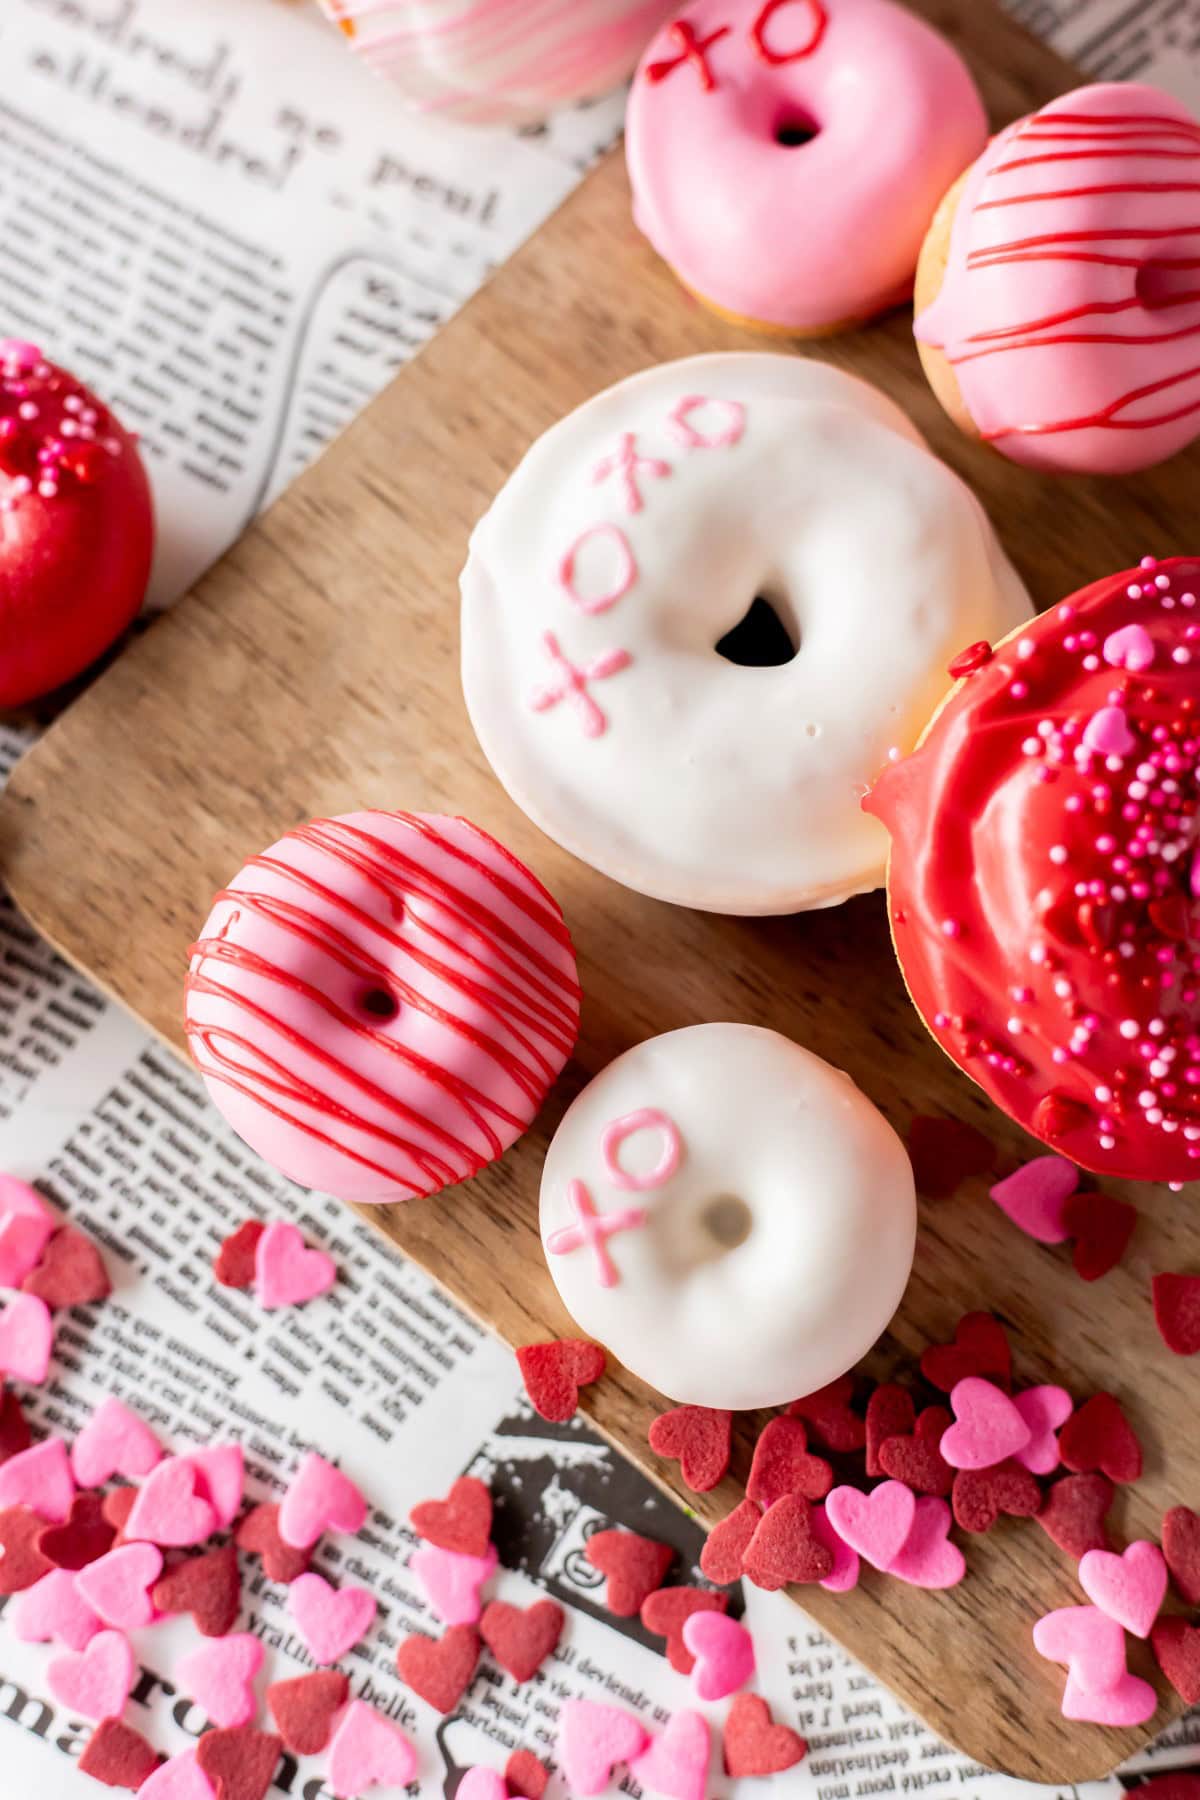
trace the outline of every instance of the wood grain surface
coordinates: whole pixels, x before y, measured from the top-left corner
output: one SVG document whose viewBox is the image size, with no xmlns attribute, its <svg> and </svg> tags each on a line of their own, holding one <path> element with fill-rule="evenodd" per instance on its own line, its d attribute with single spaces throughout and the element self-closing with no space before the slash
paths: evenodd
<svg viewBox="0 0 1200 1800">
<path fill-rule="evenodd" d="M 439 1199 L 370 1213 L 375 1225 L 513 1346 L 570 1332 L 539 1249 L 536 1202 L 543 1149 L 568 1099 L 606 1061 L 645 1036 L 704 1019 L 742 1019 L 773 1026 L 848 1069 L 902 1132 L 915 1110 L 976 1120 L 1014 1164 L 1030 1147 L 927 1040 L 894 968 L 879 895 L 807 917 L 752 922 L 692 914 L 622 891 L 557 849 L 518 814 L 490 774 L 467 724 L 458 684 L 457 578 L 469 531 L 533 436 L 601 386 L 661 358 L 766 343 L 692 304 L 634 230 L 620 154 L 603 164 L 556 216 L 170 614 L 128 647 L 17 768 L 0 808 L 0 867 L 18 903 L 59 949 L 178 1049 L 185 950 L 215 891 L 249 854 L 306 817 L 373 805 L 463 812 L 500 836 L 544 878 L 562 903 L 578 944 L 586 1002 L 579 1052 L 538 1127 L 496 1167 Z M 1166 1504 L 1200 1501 L 1197 1371 L 1162 1348 L 1151 1317 L 1148 1282 L 1155 1268 L 1200 1268 L 1194 1192 L 1140 1189 L 1141 1222 L 1125 1266 L 1092 1288 L 1077 1281 L 1065 1256 L 1022 1239 L 974 1183 L 952 1202 L 924 1203 L 915 1272 L 901 1315 L 868 1364 L 876 1375 L 906 1368 L 968 1308 L 992 1307 L 1012 1330 L 1019 1380 L 1063 1379 L 1079 1397 L 1105 1386 L 1124 1398 L 1147 1446 L 1147 1479 L 1117 1502 L 1117 1532 L 1154 1535 Z M 969 1578 L 950 1594 L 928 1595 L 870 1573 L 850 1596 L 804 1589 L 799 1604 L 949 1739 L 981 1763 L 1057 1784 L 1105 1773 L 1180 1708 L 1168 1692 L 1152 1729 L 1121 1734 L 1060 1718 L 1061 1674 L 1035 1658 L 1029 1630 L 1041 1612 L 1080 1600 L 1073 1568 L 1036 1526 L 1009 1521 L 968 1546 Z M 1123 484 L 1037 479 L 962 438 L 945 421 L 921 377 L 907 317 L 807 349 L 877 381 L 912 412 L 940 452 L 976 486 L 1039 604 L 1149 552 L 1195 554 L 1196 455 Z M 921 9 L 961 44 L 1000 124 L 1073 83 L 1071 72 L 981 0 L 924 0 Z M 658 1397 L 618 1368 L 586 1396 L 594 1423 L 656 1480 L 713 1523 L 740 1497 L 753 1421 L 740 1435 L 734 1473 L 715 1494 L 691 1497 L 646 1447 Z"/>
</svg>

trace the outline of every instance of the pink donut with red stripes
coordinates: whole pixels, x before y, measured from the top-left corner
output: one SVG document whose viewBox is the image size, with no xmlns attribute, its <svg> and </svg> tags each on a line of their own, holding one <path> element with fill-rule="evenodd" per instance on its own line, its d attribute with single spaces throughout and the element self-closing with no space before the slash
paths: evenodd
<svg viewBox="0 0 1200 1800">
<path fill-rule="evenodd" d="M 186 1030 L 193 1058 L 219 1111 L 247 1143 L 291 1180 L 360 1203 L 397 1202 L 435 1192 L 472 1175 L 504 1152 L 531 1124 L 574 1046 L 581 997 L 571 939 L 557 903 L 530 871 L 493 838 L 464 819 L 417 813 L 364 811 L 302 824 L 248 862 L 216 899 L 192 951 L 186 986 Z"/>
</svg>

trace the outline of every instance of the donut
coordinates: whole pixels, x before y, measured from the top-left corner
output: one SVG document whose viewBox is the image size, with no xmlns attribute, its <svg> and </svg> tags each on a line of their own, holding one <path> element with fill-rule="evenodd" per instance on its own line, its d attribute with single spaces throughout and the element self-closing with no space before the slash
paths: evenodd
<svg viewBox="0 0 1200 1800">
<path fill-rule="evenodd" d="M 320 0 L 326 16 L 338 24 L 353 48 L 369 66 L 390 80 L 417 110 L 476 123 L 533 121 L 568 102 L 605 93 L 627 77 L 647 40 L 669 9 L 672 0 Z"/>
<path fill-rule="evenodd" d="M 1097 1173 L 1162 1183 L 1200 1175 L 1200 804 L 1200 559 L 1147 559 L 1139 568 L 1096 581 L 990 651 L 983 644 L 913 754 L 884 773 L 865 803 L 892 833 L 887 895 L 895 947 L 911 997 L 940 1046 L 1009 1116 L 1064 1157 Z"/>
<path fill-rule="evenodd" d="M 533 1121 L 575 1043 L 581 1002 L 574 953 L 559 907 L 530 871 L 493 838 L 464 819 L 419 813 L 362 811 L 303 824 L 251 859 L 219 895 L 190 953 L 184 1020 L 191 1054 L 220 1113 L 250 1146 L 291 1180 L 349 1201 L 384 1204 L 426 1195 L 465 1179 L 502 1154 Z"/>
<path fill-rule="evenodd" d="M 916 334 L 923 363 L 938 397 L 960 428 L 1019 463 L 1050 471 L 1120 475 L 1152 466 L 1182 449 L 1200 433 L 1200 287 L 1194 248 L 1200 228 L 1200 123 L 1183 104 L 1158 88 L 1138 83 L 1107 83 L 1077 89 L 1000 132 L 939 209 L 922 253 L 916 287 Z"/>
<path fill-rule="evenodd" d="M 791 356 L 741 352 L 659 365 L 606 391 L 556 425 L 532 447 L 473 534 L 463 580 L 463 686 L 472 723 L 487 758 L 513 799 L 553 839 L 606 875 L 656 898 L 729 914 L 771 914 L 827 905 L 882 884 L 887 835 L 858 802 L 888 756 L 910 748 L 948 682 L 944 669 L 964 643 L 998 636 L 1030 616 L 1030 605 L 974 495 L 930 453 L 908 418 L 876 389 L 826 364 Z"/>
<path fill-rule="evenodd" d="M 132 621 L 144 599 L 153 548 L 153 516 L 149 484 L 134 441 L 97 397 L 27 341 L 0 338 L 0 707 L 17 707 L 51 691 L 88 667 Z"/>
<path fill-rule="evenodd" d="M 950 44 L 922 20 L 890 0 L 696 0 L 672 15 L 641 58 L 626 110 L 626 149 L 637 226 L 687 289 L 734 321 L 798 335 L 821 335 L 850 326 L 910 298 L 922 239 L 948 186 L 983 149 L 988 135 L 984 107 L 968 70 Z"/>
<path fill-rule="evenodd" d="M 711 1023 L 676 1030 L 634 1046 L 606 1067 L 569 1106 L 547 1152 L 540 1195 L 541 1236 L 550 1271 L 568 1312 L 586 1334 L 600 1341 L 632 1372 L 675 1402 L 733 1410 L 779 1405 L 815 1391 L 847 1371 L 886 1329 L 902 1297 L 913 1261 L 916 1213 L 912 1167 L 897 1134 L 848 1076 L 776 1032 L 743 1024 Z"/>
</svg>

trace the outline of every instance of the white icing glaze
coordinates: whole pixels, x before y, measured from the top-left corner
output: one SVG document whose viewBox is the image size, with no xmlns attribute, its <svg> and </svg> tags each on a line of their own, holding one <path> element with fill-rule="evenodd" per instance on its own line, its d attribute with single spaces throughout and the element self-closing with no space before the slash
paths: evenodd
<svg viewBox="0 0 1200 1800">
<path fill-rule="evenodd" d="M 548 835 L 604 873 L 645 894 L 710 910 L 762 915 L 833 903 L 881 884 L 888 838 L 858 802 L 893 750 L 909 751 L 947 687 L 946 664 L 970 641 L 997 638 L 1032 615 L 1028 599 L 970 489 L 932 455 L 907 417 L 878 390 L 830 366 L 796 356 L 736 352 L 656 366 L 595 397 L 535 443 L 476 529 L 463 575 L 463 682 L 471 720 L 490 763 L 513 798 Z M 768 669 L 735 666 L 714 649 L 759 594 L 768 596 L 800 647 L 792 662 Z"/>
<path fill-rule="evenodd" d="M 777 1033 L 748 1025 L 717 1023 L 678 1029 L 632 1048 L 603 1070 L 570 1106 L 548 1150 L 541 1189 L 541 1229 L 549 1267 L 567 1309 L 584 1332 L 604 1343 L 625 1366 L 675 1402 L 739 1410 L 786 1403 L 831 1382 L 861 1358 L 888 1324 L 907 1285 L 915 1242 L 916 1210 L 912 1170 L 903 1145 L 882 1115 L 846 1075 Z M 613 1183 L 607 1152 L 613 1124 L 647 1108 L 667 1118 L 678 1132 L 679 1162 L 663 1176 L 664 1131 L 656 1120 L 622 1137 L 619 1167 L 644 1182 L 635 1195 Z M 617 1225 L 603 1237 L 602 1255 L 577 1236 L 580 1183 L 600 1221 Z"/>
</svg>

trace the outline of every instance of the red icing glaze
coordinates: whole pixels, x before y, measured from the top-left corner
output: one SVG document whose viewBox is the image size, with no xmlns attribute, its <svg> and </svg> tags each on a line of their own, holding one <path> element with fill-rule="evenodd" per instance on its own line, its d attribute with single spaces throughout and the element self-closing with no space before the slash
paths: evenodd
<svg viewBox="0 0 1200 1800">
<path fill-rule="evenodd" d="M 134 618 L 144 597 L 153 546 L 153 518 L 149 485 L 134 442 L 94 396 L 65 371 L 44 360 L 34 345 L 0 339 L 0 708 L 21 705 L 61 685 L 93 662 Z"/>
<path fill-rule="evenodd" d="M 895 947 L 913 1000 L 942 1048 L 1013 1118 L 1064 1156 L 1091 1170 L 1135 1179 L 1179 1182 L 1200 1176 L 1200 897 L 1200 862 L 1200 559 L 1145 560 L 1139 568 L 1100 581 L 1055 607 L 1008 640 L 951 695 L 912 756 L 886 770 L 864 803 L 893 834 L 888 890 Z"/>
</svg>

